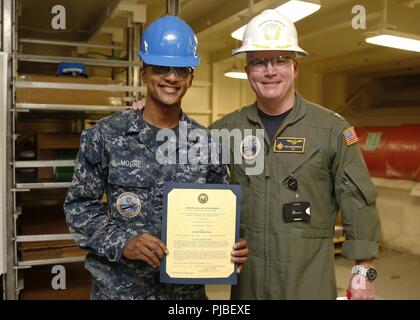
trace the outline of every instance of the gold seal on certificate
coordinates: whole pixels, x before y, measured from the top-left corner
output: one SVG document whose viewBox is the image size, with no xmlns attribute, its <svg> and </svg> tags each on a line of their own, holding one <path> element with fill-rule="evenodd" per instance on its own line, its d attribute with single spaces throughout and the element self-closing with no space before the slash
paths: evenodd
<svg viewBox="0 0 420 320">
<path fill-rule="evenodd" d="M 162 240 L 166 243 L 169 253 L 164 259 L 161 265 L 161 282 L 199 284 L 214 283 L 236 284 L 235 266 L 231 259 L 231 253 L 233 249 L 233 244 L 239 240 L 239 225 L 240 187 L 236 185 L 167 183 L 164 189 L 164 205 L 162 231 Z"/>
</svg>

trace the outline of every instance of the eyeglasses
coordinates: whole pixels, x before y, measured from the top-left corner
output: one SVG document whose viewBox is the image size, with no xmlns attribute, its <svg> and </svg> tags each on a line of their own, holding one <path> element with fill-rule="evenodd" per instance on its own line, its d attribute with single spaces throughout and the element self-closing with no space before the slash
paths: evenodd
<svg viewBox="0 0 420 320">
<path fill-rule="evenodd" d="M 151 67 L 153 73 L 162 76 L 166 76 L 170 74 L 172 72 L 174 72 L 175 76 L 179 78 L 185 79 L 190 75 L 193 73 L 193 68 L 187 67 L 175 67 L 163 66 L 149 65 L 145 65 L 145 67 Z"/>
<path fill-rule="evenodd" d="M 290 61 L 296 61 L 295 57 L 289 56 L 274 56 L 276 57 L 266 58 L 260 58 L 252 60 L 247 63 L 247 66 L 251 68 L 256 71 L 265 71 L 268 66 L 269 62 L 274 69 L 278 69 L 284 66 Z"/>
</svg>

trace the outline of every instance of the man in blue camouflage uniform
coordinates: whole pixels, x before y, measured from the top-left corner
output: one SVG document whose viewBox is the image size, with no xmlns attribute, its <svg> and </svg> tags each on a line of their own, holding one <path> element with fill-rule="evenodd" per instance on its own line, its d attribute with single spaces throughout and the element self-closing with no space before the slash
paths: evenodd
<svg viewBox="0 0 420 320">
<path fill-rule="evenodd" d="M 157 20 L 144 31 L 140 55 L 144 63 L 141 73 L 142 79 L 147 85 L 148 93 L 144 110 L 138 111 L 131 110 L 118 113 L 101 120 L 93 127 L 82 132 L 80 150 L 77 157 L 74 176 L 65 201 L 64 208 L 68 225 L 78 245 L 90 251 L 86 259 L 86 267 L 93 277 L 91 299 L 206 299 L 204 285 L 163 284 L 159 282 L 160 259 L 168 252 L 164 243 L 160 240 L 163 202 L 163 186 L 165 182 L 212 183 L 227 183 L 226 166 L 209 164 L 207 159 L 214 144 L 208 143 L 208 154 L 201 154 L 198 163 L 170 164 L 158 161 L 159 147 L 156 137 L 160 128 L 169 128 L 177 132 L 186 127 L 188 133 L 195 129 L 203 129 L 208 138 L 210 134 L 200 125 L 186 116 L 181 109 L 181 101 L 193 79 L 193 68 L 200 62 L 196 50 L 196 38 L 190 27 L 179 18 L 167 16 Z M 242 239 L 233 246 L 232 260 L 239 265 L 238 273 L 247 259 L 248 249 L 246 241 Z M 186 149 L 178 145 L 177 152 L 178 159 L 191 148 L 202 148 L 205 139 L 187 137 Z M 107 199 L 107 208 L 104 212 L 101 201 L 105 191 Z"/>
</svg>

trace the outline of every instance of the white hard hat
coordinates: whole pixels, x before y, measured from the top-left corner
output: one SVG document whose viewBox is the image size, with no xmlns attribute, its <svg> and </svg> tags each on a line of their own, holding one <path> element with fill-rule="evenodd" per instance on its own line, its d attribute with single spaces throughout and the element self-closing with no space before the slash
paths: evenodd
<svg viewBox="0 0 420 320">
<path fill-rule="evenodd" d="M 298 46 L 298 38 L 296 29 L 293 23 L 288 19 L 273 9 L 269 9 L 263 11 L 252 19 L 247 25 L 244 31 L 242 45 L 240 48 L 233 50 L 233 55 L 250 51 L 266 51 L 270 50 L 289 51 L 295 52 L 302 56 L 308 55 L 308 53 Z"/>
</svg>

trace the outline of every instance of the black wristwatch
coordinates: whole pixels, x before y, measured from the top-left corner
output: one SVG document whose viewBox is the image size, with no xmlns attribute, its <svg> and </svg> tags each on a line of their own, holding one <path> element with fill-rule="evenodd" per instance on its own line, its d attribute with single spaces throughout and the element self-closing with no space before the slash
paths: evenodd
<svg viewBox="0 0 420 320">
<path fill-rule="evenodd" d="M 374 281 L 377 277 L 377 270 L 372 267 L 367 268 L 361 265 L 354 265 L 352 269 L 352 274 L 359 274 L 364 276 L 370 281 Z"/>
</svg>

